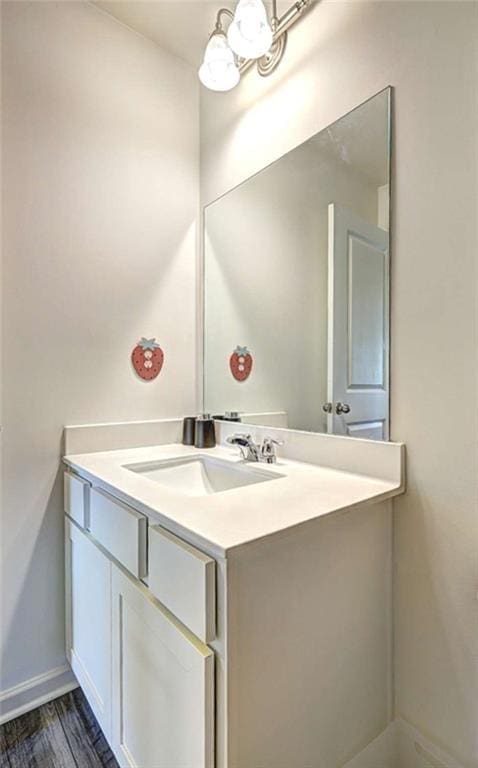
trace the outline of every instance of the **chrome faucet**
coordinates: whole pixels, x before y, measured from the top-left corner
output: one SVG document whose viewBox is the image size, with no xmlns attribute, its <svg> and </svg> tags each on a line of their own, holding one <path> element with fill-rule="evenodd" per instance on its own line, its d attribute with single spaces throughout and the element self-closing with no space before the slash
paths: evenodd
<svg viewBox="0 0 478 768">
<path fill-rule="evenodd" d="M 277 459 L 275 449 L 275 445 L 282 445 L 284 441 L 278 441 L 269 437 L 264 438 L 262 445 L 258 446 L 250 434 L 244 433 L 236 433 L 226 438 L 226 440 L 229 444 L 238 446 L 245 461 L 254 462 L 276 463 Z"/>
<path fill-rule="evenodd" d="M 256 462 L 260 461 L 260 450 L 250 434 L 242 433 L 236 433 L 226 438 L 226 440 L 229 444 L 238 446 L 245 461 Z"/>
</svg>

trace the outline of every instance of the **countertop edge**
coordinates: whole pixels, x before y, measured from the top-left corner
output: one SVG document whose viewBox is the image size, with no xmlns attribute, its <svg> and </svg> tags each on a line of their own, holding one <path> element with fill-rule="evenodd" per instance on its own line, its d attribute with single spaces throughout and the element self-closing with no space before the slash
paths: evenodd
<svg viewBox="0 0 478 768">
<path fill-rule="evenodd" d="M 193 545 L 220 559 L 227 559 L 228 555 L 246 547 L 290 533 L 304 525 L 313 524 L 332 515 L 348 513 L 366 506 L 383 502 L 391 499 L 405 492 L 405 482 L 403 478 L 399 483 L 380 493 L 373 494 L 351 504 L 341 505 L 312 517 L 281 527 L 276 530 L 226 546 L 205 537 L 137 499 L 131 496 L 120 488 L 104 480 L 75 462 L 72 455 L 62 457 L 62 463 L 83 478 L 97 487 L 106 491 L 112 496 L 137 510 L 162 527 Z"/>
</svg>

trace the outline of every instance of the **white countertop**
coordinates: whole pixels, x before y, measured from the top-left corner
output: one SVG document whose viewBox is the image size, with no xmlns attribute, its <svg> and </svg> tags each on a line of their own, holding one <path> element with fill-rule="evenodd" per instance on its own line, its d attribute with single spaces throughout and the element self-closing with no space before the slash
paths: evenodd
<svg viewBox="0 0 478 768">
<path fill-rule="evenodd" d="M 274 464 L 246 465 L 284 475 L 272 481 L 245 486 L 206 496 L 191 497 L 172 490 L 122 466 L 139 462 L 154 461 L 196 454 L 206 454 L 235 462 L 242 462 L 237 448 L 221 446 L 205 451 L 177 444 L 119 450 L 65 456 L 64 461 L 80 475 L 146 514 L 164 527 L 195 544 L 208 548 L 217 555 L 225 556 L 230 549 L 303 523 L 332 513 L 391 498 L 404 490 L 399 483 L 281 458 Z"/>
</svg>

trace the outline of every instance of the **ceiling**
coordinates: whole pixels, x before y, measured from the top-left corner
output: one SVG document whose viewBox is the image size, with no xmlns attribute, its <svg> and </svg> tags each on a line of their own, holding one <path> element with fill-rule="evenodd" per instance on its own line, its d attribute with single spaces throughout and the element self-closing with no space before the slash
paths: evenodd
<svg viewBox="0 0 478 768">
<path fill-rule="evenodd" d="M 166 50 L 196 67 L 200 64 L 208 37 L 214 27 L 216 14 L 220 7 L 234 8 L 238 0 L 166 0 L 94 0 L 92 4 L 106 12 L 131 28 L 149 38 Z M 283 12 L 293 1 L 278 2 L 279 14 Z"/>
</svg>

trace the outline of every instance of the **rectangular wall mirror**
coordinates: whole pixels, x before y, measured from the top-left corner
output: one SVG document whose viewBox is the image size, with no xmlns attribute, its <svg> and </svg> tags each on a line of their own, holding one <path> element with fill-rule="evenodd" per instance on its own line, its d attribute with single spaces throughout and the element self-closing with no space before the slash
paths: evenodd
<svg viewBox="0 0 478 768">
<path fill-rule="evenodd" d="M 382 440 L 389 440 L 389 211 L 391 92 L 389 87 L 204 208 L 204 410 L 215 415 L 238 410 L 245 422 Z"/>
</svg>

